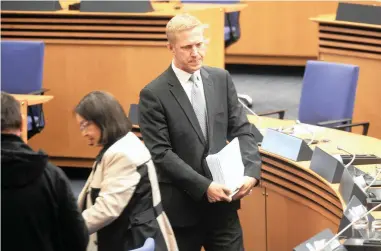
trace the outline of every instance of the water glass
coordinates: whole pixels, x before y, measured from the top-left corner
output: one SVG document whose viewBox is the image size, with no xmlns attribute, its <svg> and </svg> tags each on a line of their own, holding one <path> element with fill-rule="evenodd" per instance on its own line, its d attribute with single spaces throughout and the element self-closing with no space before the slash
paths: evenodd
<svg viewBox="0 0 381 251">
<path fill-rule="evenodd" d="M 365 239 L 369 239 L 369 222 L 367 218 L 368 217 L 364 217 L 360 219 L 357 222 L 352 225 L 352 238 Z"/>
<path fill-rule="evenodd" d="M 375 220 L 374 220 L 371 225 L 371 229 L 370 236 L 371 239 L 377 239 L 381 240 L 381 220 L 379 219 Z"/>
</svg>

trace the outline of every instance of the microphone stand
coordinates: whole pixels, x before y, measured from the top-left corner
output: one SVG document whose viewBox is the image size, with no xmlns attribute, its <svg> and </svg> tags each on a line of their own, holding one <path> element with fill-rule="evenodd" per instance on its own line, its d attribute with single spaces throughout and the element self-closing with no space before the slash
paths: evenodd
<svg viewBox="0 0 381 251">
<path fill-rule="evenodd" d="M 358 221 L 368 215 L 372 212 L 381 207 L 381 203 L 366 212 L 357 219 L 350 224 L 348 225 L 341 231 L 328 241 L 324 246 L 324 247 L 315 251 L 324 251 L 325 248 L 330 244 L 339 236 L 343 233 L 350 227 Z"/>
<path fill-rule="evenodd" d="M 346 168 L 350 166 L 354 161 L 356 157 L 356 154 L 353 154 L 338 146 L 337 145 L 337 149 L 345 152 L 348 153 L 348 154 L 353 156 L 350 162 L 345 165 Z"/>
</svg>

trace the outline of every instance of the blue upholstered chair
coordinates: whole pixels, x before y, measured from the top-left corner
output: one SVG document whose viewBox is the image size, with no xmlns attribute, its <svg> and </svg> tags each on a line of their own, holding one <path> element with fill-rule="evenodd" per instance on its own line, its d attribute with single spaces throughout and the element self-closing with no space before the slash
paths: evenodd
<svg viewBox="0 0 381 251">
<path fill-rule="evenodd" d="M 43 94 L 46 90 L 42 88 L 44 53 L 44 42 L 20 41 L 7 41 L 1 40 L 1 90 L 13 94 L 32 94 L 39 95 Z M 28 139 L 41 131 L 44 127 L 45 123 L 42 109 L 42 105 L 28 106 Z"/>
<path fill-rule="evenodd" d="M 301 95 L 298 118 L 301 123 L 332 127 L 340 129 L 347 129 L 354 126 L 363 126 L 363 134 L 366 135 L 369 127 L 369 123 L 352 123 L 355 98 L 359 71 L 359 67 L 354 65 L 336 63 L 320 61 L 308 61 L 305 70 Z M 259 114 L 266 115 L 278 113 L 283 118 L 285 110 Z"/>
<path fill-rule="evenodd" d="M 135 133 L 136 136 L 141 140 L 143 140 L 141 132 L 139 125 L 139 109 L 138 104 L 131 104 L 129 110 L 129 112 L 128 117 L 133 126 L 131 130 L 131 132 Z"/>
<path fill-rule="evenodd" d="M 147 238 L 143 246 L 142 247 L 137 249 L 131 250 L 129 251 L 155 251 L 155 242 L 153 238 Z"/>
<path fill-rule="evenodd" d="M 234 12 L 230 13 L 226 13 L 225 17 L 224 36 L 225 43 L 225 47 L 227 47 L 236 42 L 240 37 L 240 27 L 239 18 L 240 12 Z M 239 0 L 183 0 L 180 2 L 187 3 L 205 3 L 224 4 L 231 4 L 238 3 L 241 1 Z"/>
</svg>

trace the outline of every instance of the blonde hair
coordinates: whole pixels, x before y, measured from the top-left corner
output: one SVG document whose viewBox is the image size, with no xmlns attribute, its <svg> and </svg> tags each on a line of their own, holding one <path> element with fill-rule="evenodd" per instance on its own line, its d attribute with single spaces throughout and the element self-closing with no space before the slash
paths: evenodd
<svg viewBox="0 0 381 251">
<path fill-rule="evenodd" d="M 174 41 L 175 39 L 175 34 L 179 32 L 192 29 L 196 27 L 202 26 L 202 24 L 200 20 L 189 14 L 185 13 L 183 14 L 179 14 L 173 17 L 167 24 L 166 28 L 166 32 L 167 38 L 170 43 Z"/>
</svg>

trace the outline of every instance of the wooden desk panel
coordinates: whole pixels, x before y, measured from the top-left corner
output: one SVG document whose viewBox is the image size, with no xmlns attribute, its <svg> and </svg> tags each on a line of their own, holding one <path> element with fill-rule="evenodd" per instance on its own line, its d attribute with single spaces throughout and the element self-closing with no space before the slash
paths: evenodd
<svg viewBox="0 0 381 251">
<path fill-rule="evenodd" d="M 46 120 L 50 125 L 42 136 L 30 141 L 35 146 L 42 145 L 52 156 L 59 157 L 86 158 L 93 158 L 97 153 L 99 149 L 87 146 L 86 140 L 81 135 L 73 115 L 73 110 L 83 96 L 94 90 L 100 90 L 112 93 L 121 103 L 127 112 L 131 103 L 137 103 L 141 88 L 155 78 L 162 69 L 169 66 L 171 58 L 165 47 L 130 46 L 116 45 L 80 45 L 63 43 L 65 44 L 50 44 L 46 49 L 44 79 L 46 88 L 50 89 L 50 93 L 56 97 L 46 109 Z M 149 63 L 149 70 L 144 67 Z M 156 55 L 148 59 L 148 55 Z M 48 140 L 54 137 L 54 141 Z"/>
<path fill-rule="evenodd" d="M 257 187 L 253 189 L 253 190 L 251 195 L 244 198 L 241 202 L 241 208 L 244 209 L 238 211 L 243 232 L 244 246 L 245 250 L 249 250 L 262 251 L 266 250 L 266 237 L 266 196 L 265 189 L 261 187 Z"/>
<path fill-rule="evenodd" d="M 280 192 L 275 189 L 269 188 L 268 190 L 267 203 L 266 205 L 268 209 L 267 212 L 267 250 L 270 251 L 274 250 L 279 251 L 289 251 L 299 244 L 310 238 L 324 229 L 328 228 L 332 230 L 333 233 L 337 232 L 338 226 L 338 219 L 335 223 L 328 219 L 309 207 L 305 206 L 289 196 L 285 196 Z"/>
<path fill-rule="evenodd" d="M 318 2 L 310 1 L 242 1 L 247 3 L 248 7 L 242 10 L 240 18 L 241 32 L 241 39 L 226 50 L 226 63 L 249 64 L 282 65 L 305 65 L 307 59 L 317 59 L 317 45 L 318 29 L 308 20 L 312 16 L 324 13 L 335 12 L 338 5 L 336 1 L 322 1 Z"/>
<path fill-rule="evenodd" d="M 26 101 L 29 107 L 30 106 L 39 104 L 43 104 L 47 102 L 48 102 L 53 99 L 53 96 L 49 95 L 35 95 L 17 94 L 12 94 L 12 95 L 16 100 L 21 101 Z"/>
</svg>

